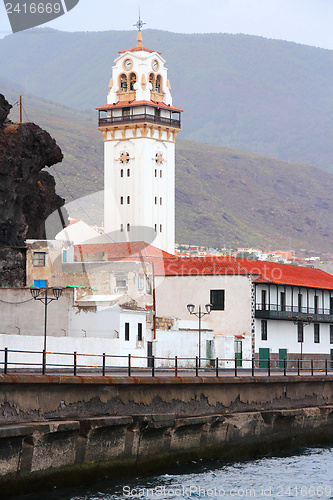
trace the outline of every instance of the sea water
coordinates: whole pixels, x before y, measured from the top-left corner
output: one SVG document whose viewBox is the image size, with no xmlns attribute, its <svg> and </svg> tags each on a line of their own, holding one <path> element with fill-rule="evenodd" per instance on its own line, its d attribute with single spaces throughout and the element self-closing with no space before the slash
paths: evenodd
<svg viewBox="0 0 333 500">
<path fill-rule="evenodd" d="M 52 491 L 26 496 L 26 500 L 114 500 L 137 499 L 229 499 L 265 499 L 333 499 L 333 443 L 327 447 L 298 449 L 291 452 L 248 461 L 240 461 L 227 463 L 218 461 L 198 462 L 174 466 L 160 475 L 140 477 L 122 482 L 107 479 L 89 487 L 64 490 L 53 489 Z"/>
</svg>

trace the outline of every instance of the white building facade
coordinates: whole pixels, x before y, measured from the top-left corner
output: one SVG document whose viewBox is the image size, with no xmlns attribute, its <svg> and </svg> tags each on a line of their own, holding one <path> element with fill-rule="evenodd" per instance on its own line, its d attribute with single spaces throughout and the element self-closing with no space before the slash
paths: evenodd
<svg viewBox="0 0 333 500">
<path fill-rule="evenodd" d="M 173 254 L 175 241 L 175 142 L 177 134 L 181 128 L 181 109 L 173 106 L 165 62 L 159 53 L 143 47 L 141 31 L 138 32 L 137 46 L 128 50 L 120 51 L 120 55 L 115 61 L 109 86 L 110 90 L 106 104 L 98 108 L 99 112 L 99 129 L 103 135 L 105 147 L 104 174 L 104 220 L 105 232 L 112 232 L 116 241 L 135 241 L 144 240 L 163 250 Z"/>
</svg>

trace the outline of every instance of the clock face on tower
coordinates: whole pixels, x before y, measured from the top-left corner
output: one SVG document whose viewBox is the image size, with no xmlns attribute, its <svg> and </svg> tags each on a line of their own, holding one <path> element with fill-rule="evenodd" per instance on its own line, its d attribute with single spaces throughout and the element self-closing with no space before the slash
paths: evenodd
<svg viewBox="0 0 333 500">
<path fill-rule="evenodd" d="M 158 71 L 157 70 L 159 67 L 159 63 L 155 58 L 152 62 L 152 67 L 154 71 Z"/>
<path fill-rule="evenodd" d="M 124 61 L 123 66 L 125 70 L 129 70 L 131 69 L 133 65 L 133 61 L 129 58 Z"/>
</svg>

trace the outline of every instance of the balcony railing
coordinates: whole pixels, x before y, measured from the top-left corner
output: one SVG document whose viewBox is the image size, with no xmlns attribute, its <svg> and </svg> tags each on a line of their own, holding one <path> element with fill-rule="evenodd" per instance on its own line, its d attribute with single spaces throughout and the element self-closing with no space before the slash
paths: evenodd
<svg viewBox="0 0 333 500">
<path fill-rule="evenodd" d="M 99 127 L 121 124 L 132 123 L 148 122 L 149 123 L 160 124 L 165 126 L 169 126 L 175 128 L 181 128 L 181 122 L 180 118 L 178 119 L 170 118 L 159 116 L 151 115 L 153 114 L 141 113 L 143 114 L 128 115 L 111 117 L 99 118 Z"/>
<path fill-rule="evenodd" d="M 300 320 L 309 320 L 315 322 L 328 322 L 333 323 L 333 311 L 328 308 L 301 307 L 300 309 L 297 305 L 266 304 L 258 303 L 257 302 L 255 315 L 257 318 L 268 319 L 274 319 L 295 320 L 296 318 Z"/>
</svg>

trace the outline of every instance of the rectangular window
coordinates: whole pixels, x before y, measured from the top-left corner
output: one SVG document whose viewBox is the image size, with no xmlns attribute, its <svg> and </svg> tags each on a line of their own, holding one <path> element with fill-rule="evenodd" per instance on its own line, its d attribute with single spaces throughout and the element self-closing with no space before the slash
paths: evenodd
<svg viewBox="0 0 333 500">
<path fill-rule="evenodd" d="M 261 293 L 261 308 L 262 310 L 266 310 L 267 298 L 266 300 L 267 295 L 267 291 L 266 290 L 262 290 Z"/>
<path fill-rule="evenodd" d="M 138 341 L 142 341 L 143 340 L 142 331 L 142 323 L 138 323 Z"/>
<path fill-rule="evenodd" d="M 138 288 L 139 290 L 143 290 L 144 286 L 144 277 L 142 276 L 138 276 Z"/>
<path fill-rule="evenodd" d="M 281 311 L 285 311 L 285 292 L 281 292 L 280 295 L 280 305 Z"/>
<path fill-rule="evenodd" d="M 263 341 L 267 341 L 267 320 L 261 320 L 261 340 Z"/>
<path fill-rule="evenodd" d="M 123 113 L 122 111 L 123 116 L 130 116 L 130 108 L 123 108 Z"/>
<path fill-rule="evenodd" d="M 300 292 L 298 295 L 298 312 L 302 312 L 302 295 Z"/>
<path fill-rule="evenodd" d="M 147 294 L 151 294 L 152 292 L 152 278 L 150 277 L 146 277 L 146 290 Z"/>
<path fill-rule="evenodd" d="M 333 315 L 333 297 L 330 297 L 330 315 Z"/>
<path fill-rule="evenodd" d="M 318 324 L 314 324 L 314 343 L 320 343 L 320 325 Z"/>
<path fill-rule="evenodd" d="M 210 302 L 212 305 L 212 310 L 224 310 L 225 306 L 225 290 L 210 290 Z"/>
<path fill-rule="evenodd" d="M 130 324 L 126 322 L 125 325 L 125 341 L 129 341 L 130 329 Z"/>
<path fill-rule="evenodd" d="M 33 255 L 33 266 L 36 267 L 45 267 L 46 263 L 46 253 L 44 252 L 34 252 Z"/>
<path fill-rule="evenodd" d="M 118 275 L 120 276 L 116 276 L 116 288 L 118 289 L 127 290 L 127 279 L 126 275 Z"/>
<path fill-rule="evenodd" d="M 330 344 L 333 344 L 333 325 L 330 325 Z"/>
<path fill-rule="evenodd" d="M 317 314 L 318 312 L 318 297 L 316 294 L 314 297 L 314 314 Z"/>
<path fill-rule="evenodd" d="M 299 321 L 297 325 L 298 337 L 298 341 L 299 343 L 303 343 L 304 341 L 304 326 L 303 322 Z"/>
</svg>

